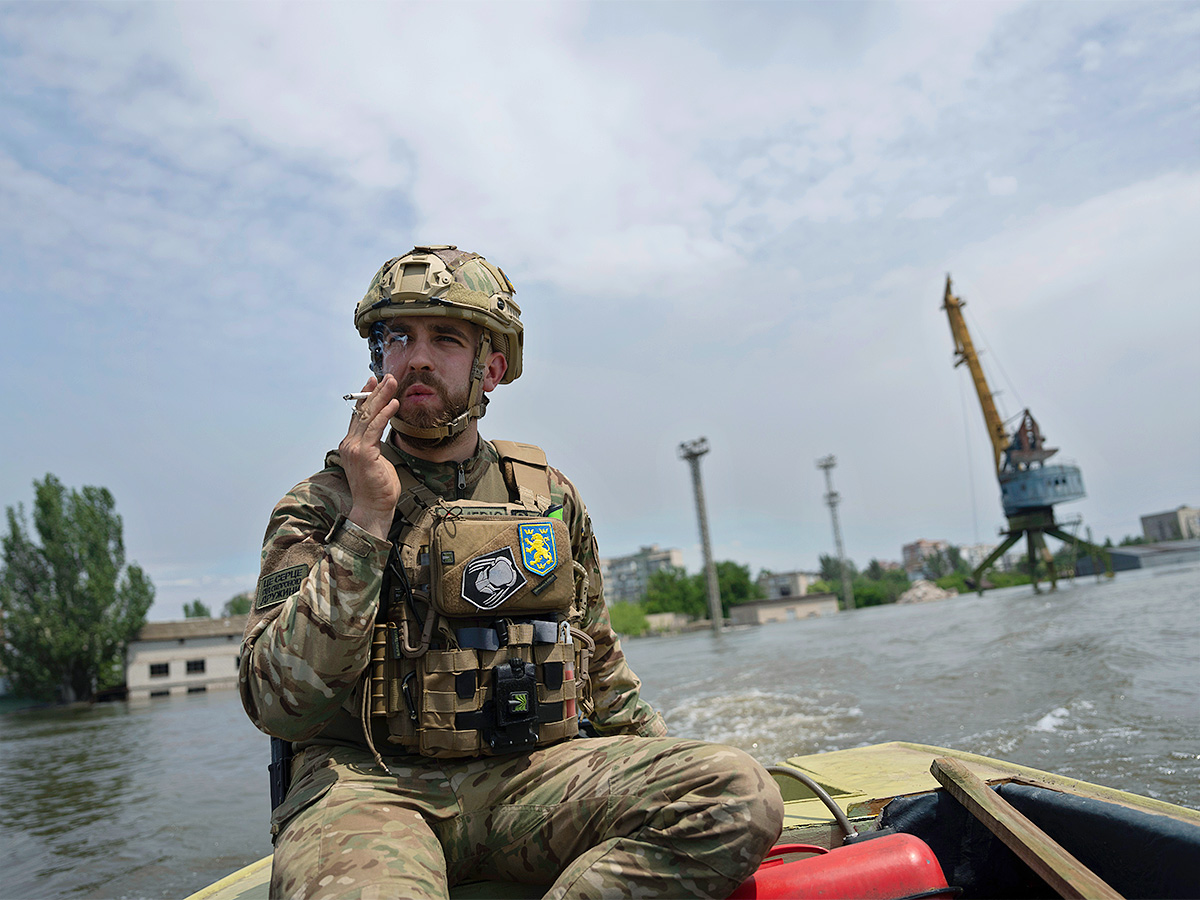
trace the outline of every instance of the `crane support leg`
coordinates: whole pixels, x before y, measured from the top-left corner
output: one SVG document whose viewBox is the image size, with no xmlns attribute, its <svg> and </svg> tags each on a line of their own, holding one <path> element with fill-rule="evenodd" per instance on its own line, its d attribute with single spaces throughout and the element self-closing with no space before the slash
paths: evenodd
<svg viewBox="0 0 1200 900">
<path fill-rule="evenodd" d="M 1111 558 L 1106 549 L 1070 534 L 1056 527 L 1044 529 L 1046 533 L 1066 543 L 1071 544 L 1086 551 L 1094 559 L 1103 559 L 1105 566 L 1106 576 L 1111 578 L 1113 574 Z"/>
<path fill-rule="evenodd" d="M 983 585 L 983 574 L 1018 541 L 1021 536 L 1022 532 L 1018 531 L 1009 534 L 1005 541 L 996 548 L 973 572 L 972 577 L 977 592 L 982 596 L 984 590 Z"/>
<path fill-rule="evenodd" d="M 1043 531 L 1039 530 L 1030 533 L 1034 542 L 1038 547 L 1040 555 L 1045 562 L 1047 567 L 1051 593 L 1057 590 L 1057 574 L 1053 556 L 1048 549 L 1043 535 Z"/>
<path fill-rule="evenodd" d="M 1032 529 L 1026 532 L 1027 544 L 1027 560 L 1029 569 L 1029 573 L 1034 592 L 1038 594 L 1042 593 L 1039 583 L 1037 572 L 1037 549 L 1034 537 L 1035 533 Z"/>
</svg>

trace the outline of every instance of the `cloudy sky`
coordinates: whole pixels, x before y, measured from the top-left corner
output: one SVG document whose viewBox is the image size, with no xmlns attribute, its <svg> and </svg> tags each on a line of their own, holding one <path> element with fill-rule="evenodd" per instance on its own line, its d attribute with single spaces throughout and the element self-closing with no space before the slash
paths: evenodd
<svg viewBox="0 0 1200 900">
<path fill-rule="evenodd" d="M 1060 509 L 1103 537 L 1140 533 L 1139 515 L 1200 502 L 1200 302 L 1200 4 L 800 3 L 60 4 L 0 3 L 0 423 L 0 505 L 30 504 L 33 480 L 51 471 L 70 486 L 107 485 L 123 514 L 128 557 L 147 569 L 159 592 L 151 619 L 173 618 L 196 596 L 214 608 L 254 584 L 263 529 L 273 503 L 339 442 L 349 417 L 341 396 L 368 375 L 366 351 L 352 327 L 352 310 L 379 264 L 419 243 L 456 243 L 501 265 L 516 285 L 528 330 L 525 376 L 494 394 L 484 434 L 538 443 L 581 486 L 606 556 L 652 544 L 682 548 L 691 571 L 701 562 L 690 481 L 677 444 L 704 435 L 713 447 L 703 464 L 715 554 L 760 569 L 810 568 L 834 545 L 817 458 L 834 453 L 846 550 L 857 563 L 900 557 L 901 544 L 923 536 L 965 544 L 993 539 L 1003 520 L 980 411 L 964 369 L 955 370 L 940 296 L 951 272 L 1005 415 L 1032 408 L 1051 444 L 1082 466 L 1088 498 Z"/>
</svg>

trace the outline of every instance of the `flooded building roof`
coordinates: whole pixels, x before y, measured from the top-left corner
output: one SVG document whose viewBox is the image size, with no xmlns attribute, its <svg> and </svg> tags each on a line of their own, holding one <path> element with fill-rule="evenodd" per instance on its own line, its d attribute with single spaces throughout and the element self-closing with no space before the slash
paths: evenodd
<svg viewBox="0 0 1200 900">
<path fill-rule="evenodd" d="M 220 618 L 195 618 L 182 620 L 147 623 L 141 630 L 135 640 L 142 641 L 157 641 L 232 635 L 240 636 L 244 630 L 246 622 L 246 615 Z"/>
</svg>

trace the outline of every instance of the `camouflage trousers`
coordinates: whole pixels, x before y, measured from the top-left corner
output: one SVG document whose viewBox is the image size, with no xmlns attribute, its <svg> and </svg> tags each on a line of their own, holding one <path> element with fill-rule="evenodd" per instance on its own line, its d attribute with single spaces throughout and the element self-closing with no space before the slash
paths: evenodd
<svg viewBox="0 0 1200 900">
<path fill-rule="evenodd" d="M 546 897 L 724 897 L 753 872 L 780 833 L 783 810 L 779 789 L 761 765 L 739 750 L 714 744 L 663 737 L 581 738 L 520 755 L 458 760 L 435 760 L 409 756 L 388 758 L 390 775 L 379 768 L 367 751 L 347 748 L 309 748 L 295 761 L 293 785 L 273 821 L 279 829 L 274 854 L 270 896 L 290 900 L 326 898 L 445 898 L 453 885 L 482 879 L 546 886 Z"/>
</svg>

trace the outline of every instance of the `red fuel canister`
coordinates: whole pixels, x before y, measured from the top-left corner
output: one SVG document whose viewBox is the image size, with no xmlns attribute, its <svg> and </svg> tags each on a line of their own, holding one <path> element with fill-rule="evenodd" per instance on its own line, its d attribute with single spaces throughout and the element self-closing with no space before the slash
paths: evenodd
<svg viewBox="0 0 1200 900">
<path fill-rule="evenodd" d="M 896 900 L 917 895 L 930 898 L 952 896 L 939 863 L 927 844 L 915 836 L 904 834 L 891 834 L 844 846 L 815 857 L 789 862 L 772 857 L 780 852 L 796 852 L 806 848 L 781 846 L 773 849 L 755 874 L 730 895 L 731 900 L 757 900 L 761 898 L 821 898 L 827 900 L 842 898 L 859 898 L 863 900 Z"/>
</svg>

